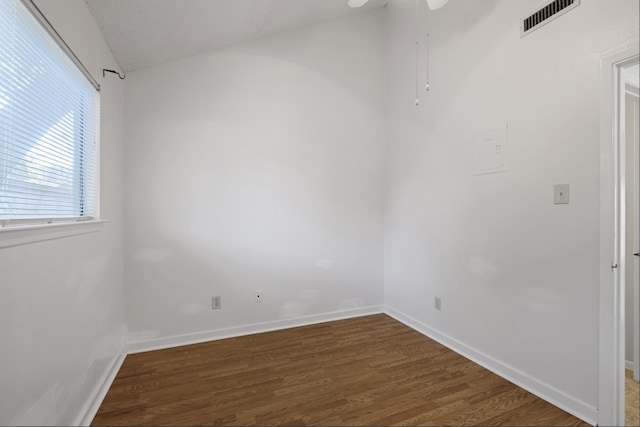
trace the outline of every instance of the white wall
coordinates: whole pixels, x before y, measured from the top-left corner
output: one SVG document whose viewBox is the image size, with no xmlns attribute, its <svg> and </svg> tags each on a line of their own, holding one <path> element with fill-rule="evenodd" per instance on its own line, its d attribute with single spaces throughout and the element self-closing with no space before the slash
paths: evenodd
<svg viewBox="0 0 640 427">
<path fill-rule="evenodd" d="M 414 1 L 395 0 L 388 6 L 389 56 L 388 175 L 385 226 L 385 303 L 507 370 L 558 397 L 582 415 L 595 419 L 598 379 L 599 146 L 599 59 L 613 50 L 638 43 L 638 2 L 634 0 L 586 1 L 566 15 L 521 39 L 518 20 L 541 3 L 537 0 L 504 1 L 482 0 L 452 1 L 445 7 L 427 16 L 431 40 L 431 92 L 423 95 L 422 106 L 414 107 Z M 508 172 L 472 177 L 472 133 L 504 127 L 508 123 Z M 553 184 L 571 183 L 571 204 L 553 205 Z M 442 297 L 442 311 L 433 310 L 435 296 Z"/>
<path fill-rule="evenodd" d="M 123 262 L 122 221 L 123 86 L 118 79 L 102 79 L 100 68 L 113 68 L 115 64 L 83 0 L 46 0 L 37 3 L 58 31 L 102 85 L 102 133 L 101 137 L 102 181 L 101 201 L 103 217 L 111 221 L 98 233 L 0 249 L 0 425 L 69 425 L 80 422 L 101 380 L 122 349 L 122 311 Z"/>
<path fill-rule="evenodd" d="M 309 27 L 179 61 L 130 73 L 126 81 L 126 267 L 125 316 L 133 342 L 380 305 L 383 301 L 383 196 L 385 124 L 385 10 L 377 10 L 352 18 Z M 221 295 L 223 308 L 212 312 L 210 298 Z M 255 304 L 255 290 L 262 290 L 263 303 Z"/>
</svg>

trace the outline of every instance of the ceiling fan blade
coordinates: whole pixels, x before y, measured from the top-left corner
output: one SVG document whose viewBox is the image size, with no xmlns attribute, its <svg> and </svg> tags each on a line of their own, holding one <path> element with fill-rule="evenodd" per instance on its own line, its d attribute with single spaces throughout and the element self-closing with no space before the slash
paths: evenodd
<svg viewBox="0 0 640 427">
<path fill-rule="evenodd" d="M 448 1 L 449 0 L 427 0 L 427 4 L 428 4 L 430 10 L 435 10 L 440 8 L 445 5 Z"/>
<path fill-rule="evenodd" d="M 370 0 L 349 0 L 348 3 L 348 5 L 352 8 L 357 8 L 362 6 L 368 2 Z"/>
</svg>

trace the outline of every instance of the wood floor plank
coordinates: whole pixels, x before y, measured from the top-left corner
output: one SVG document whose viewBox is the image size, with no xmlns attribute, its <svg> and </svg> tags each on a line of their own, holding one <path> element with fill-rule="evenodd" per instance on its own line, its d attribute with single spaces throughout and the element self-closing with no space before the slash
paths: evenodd
<svg viewBox="0 0 640 427">
<path fill-rule="evenodd" d="M 91 425 L 341 425 L 587 425 L 576 418 L 514 385 L 389 317 L 383 314 L 131 355 L 127 357 Z"/>
<path fill-rule="evenodd" d="M 640 426 L 640 383 L 633 379 L 633 371 L 629 369 L 625 369 L 625 426 Z"/>
</svg>

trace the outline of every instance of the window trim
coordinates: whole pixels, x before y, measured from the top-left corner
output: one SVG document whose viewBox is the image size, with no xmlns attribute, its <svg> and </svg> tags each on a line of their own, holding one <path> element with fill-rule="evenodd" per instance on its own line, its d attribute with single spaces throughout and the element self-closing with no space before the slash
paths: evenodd
<svg viewBox="0 0 640 427">
<path fill-rule="evenodd" d="M 103 224 L 110 222 L 106 220 L 82 220 L 84 221 L 42 223 L 26 225 L 22 224 L 4 227 L 0 227 L 0 249 L 24 245 L 39 242 L 87 234 L 101 231 Z"/>
</svg>

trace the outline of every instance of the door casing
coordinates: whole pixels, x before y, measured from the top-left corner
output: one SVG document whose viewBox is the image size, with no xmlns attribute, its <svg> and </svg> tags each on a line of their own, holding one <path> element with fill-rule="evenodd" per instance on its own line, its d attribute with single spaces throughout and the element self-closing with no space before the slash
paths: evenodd
<svg viewBox="0 0 640 427">
<path fill-rule="evenodd" d="M 623 123 L 620 112 L 624 112 L 624 87 L 622 83 L 621 72 L 623 68 L 638 61 L 640 55 L 639 48 L 635 46 L 621 50 L 601 59 L 600 187 L 600 255 L 599 264 L 600 298 L 599 305 L 600 311 L 599 320 L 598 425 L 624 425 L 624 372 L 625 368 L 624 345 L 625 326 L 624 322 L 625 232 L 625 167 L 624 163 L 625 155 Z"/>
</svg>

